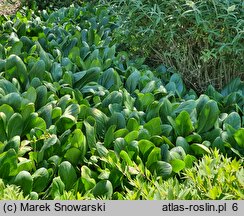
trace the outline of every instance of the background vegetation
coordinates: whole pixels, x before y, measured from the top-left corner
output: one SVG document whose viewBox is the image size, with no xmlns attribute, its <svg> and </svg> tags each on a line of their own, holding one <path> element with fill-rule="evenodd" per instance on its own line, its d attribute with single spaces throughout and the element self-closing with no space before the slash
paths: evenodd
<svg viewBox="0 0 244 216">
<path fill-rule="evenodd" d="M 155 0 L 151 1 L 143 0 L 132 1 L 128 0 L 114 0 L 108 1 L 113 7 L 114 12 L 122 19 L 116 40 L 124 44 L 131 53 L 147 58 L 147 63 L 154 67 L 159 64 L 163 64 L 176 70 L 182 74 L 185 82 L 190 87 L 201 93 L 210 84 L 220 89 L 227 83 L 234 78 L 239 77 L 243 79 L 244 75 L 244 68 L 243 64 L 244 54 L 244 22 L 243 1 L 221 1 L 217 0 L 187 1 L 183 0 L 177 1 L 159 1 Z"/>
<path fill-rule="evenodd" d="M 84 2 L 66 7 L 51 6 L 31 5 L 32 9 L 25 6 L 16 13 L 0 17 L 0 191 L 0 199 L 180 199 L 244 199 L 244 173 L 243 169 L 244 149 L 244 83 L 240 75 L 218 90 L 214 84 L 201 88 L 202 94 L 184 84 L 186 77 L 164 64 L 152 68 L 156 60 L 150 65 L 145 64 L 145 54 L 147 63 L 154 56 L 147 41 L 138 34 L 130 34 L 129 20 L 126 21 L 118 16 L 118 8 L 122 13 L 128 2 L 97 2 Z M 180 49 L 189 46 L 187 41 L 176 42 Z M 189 5 L 190 1 L 185 1 L 184 7 L 188 6 L 190 11 L 184 15 L 195 13 Z M 174 46 L 175 40 L 170 40 L 174 52 L 172 56 L 179 56 Z M 192 48 L 196 45 L 195 31 L 188 37 L 195 41 Z M 185 65 L 194 68 L 194 64 L 190 59 Z M 241 53 L 242 45 L 234 48 L 235 52 Z M 189 30 L 196 28 L 197 24 L 191 23 Z M 140 49 L 138 45 L 139 41 L 146 46 Z M 242 70 L 242 65 L 236 65 L 237 71 Z M 198 55 L 197 60 L 201 63 L 205 63 Z M 137 4 L 141 1 L 130 1 L 130 4 Z M 230 12 L 237 10 L 233 6 Z M 209 58 L 209 63 L 216 60 Z M 177 6 L 184 1 L 178 1 Z M 183 28 L 182 35 L 186 33 Z"/>
</svg>

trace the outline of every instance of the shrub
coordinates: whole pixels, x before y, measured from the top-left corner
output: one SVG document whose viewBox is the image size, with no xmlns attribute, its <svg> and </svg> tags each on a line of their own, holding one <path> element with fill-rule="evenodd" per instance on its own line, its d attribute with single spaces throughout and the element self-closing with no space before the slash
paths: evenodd
<svg viewBox="0 0 244 216">
<path fill-rule="evenodd" d="M 241 160 L 238 161 L 232 158 L 225 157 L 217 151 L 215 150 L 211 156 L 205 155 L 202 159 L 197 165 L 190 169 L 185 171 L 185 176 L 189 184 L 193 186 L 197 191 L 197 193 L 201 199 L 244 199 L 244 176 L 243 161 Z"/>
<path fill-rule="evenodd" d="M 124 198 L 129 200 L 136 199 L 143 199 L 176 200 L 174 199 L 183 200 L 193 199 L 198 200 L 221 200 L 219 199 L 227 200 L 244 199 L 244 177 L 243 160 L 235 160 L 235 159 L 226 157 L 215 149 L 210 155 L 206 155 L 191 168 L 184 170 L 183 175 L 185 176 L 185 180 L 183 181 L 176 178 L 170 178 L 164 182 L 162 179 L 157 179 L 151 176 L 149 180 L 142 176 L 131 181 L 131 185 L 134 186 L 133 190 L 127 190 Z"/>
<path fill-rule="evenodd" d="M 195 1 L 187 1 L 183 0 L 177 1 L 164 1 L 152 0 L 154 1 L 140 0 L 133 1 L 125 0 L 114 0 L 110 2 L 117 14 L 122 16 L 122 23 L 117 35 L 117 40 L 126 44 L 128 49 L 147 58 L 147 62 L 154 66 L 160 63 L 174 68 L 182 73 L 187 84 L 191 87 L 201 92 L 207 85 L 212 84 L 217 88 L 221 88 L 228 82 L 235 77 L 239 77 L 244 78 L 244 68 L 243 64 L 244 52 L 244 32 L 243 34 L 244 23 L 243 4 L 241 0 L 227 1 L 211 0 Z"/>
<path fill-rule="evenodd" d="M 83 1 L 81 0 L 38 0 L 34 1 L 26 0 L 22 0 L 22 4 L 24 5 L 28 5 L 28 6 L 33 8 L 37 7 L 39 9 L 43 9 L 50 8 L 52 9 L 66 7 L 70 6 L 72 4 L 79 4 Z"/>
<path fill-rule="evenodd" d="M 2 180 L 1 178 L 0 180 L 0 200 L 21 200 L 28 199 L 28 197 L 25 197 L 23 194 L 23 193 L 18 186 L 14 185 L 5 185 L 3 181 Z"/>
</svg>

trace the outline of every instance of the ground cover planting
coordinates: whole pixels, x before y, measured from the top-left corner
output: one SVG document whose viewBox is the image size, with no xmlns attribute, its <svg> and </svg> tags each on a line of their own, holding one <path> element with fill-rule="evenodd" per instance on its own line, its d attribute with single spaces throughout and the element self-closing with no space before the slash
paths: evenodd
<svg viewBox="0 0 244 216">
<path fill-rule="evenodd" d="M 118 49 L 120 42 L 114 35 L 119 32 L 119 21 L 110 6 L 104 3 L 92 2 L 58 9 L 36 10 L 23 8 L 13 15 L 0 16 L 0 185 L 0 199 L 217 199 L 244 199 L 244 172 L 243 168 L 244 148 L 244 81 L 237 77 L 217 91 L 213 85 L 209 85 L 201 95 L 186 87 L 182 76 L 163 65 L 152 68 L 145 64 L 142 58 L 132 58 L 127 50 Z"/>
</svg>

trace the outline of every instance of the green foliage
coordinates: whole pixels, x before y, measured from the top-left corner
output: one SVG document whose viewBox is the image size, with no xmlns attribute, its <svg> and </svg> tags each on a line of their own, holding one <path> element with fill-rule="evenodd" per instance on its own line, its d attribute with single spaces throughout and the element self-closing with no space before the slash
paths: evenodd
<svg viewBox="0 0 244 216">
<path fill-rule="evenodd" d="M 235 1 L 220 1 L 216 0 L 210 1 L 206 0 L 200 1 L 156 1 L 138 0 L 134 1 L 126 0 L 114 0 L 110 1 L 104 1 L 110 4 L 114 11 L 121 19 L 119 30 L 117 32 L 116 41 L 121 41 L 123 48 L 126 47 L 129 51 L 148 59 L 147 61 L 154 67 L 159 64 L 163 64 L 173 68 L 181 73 L 188 85 L 200 92 L 204 91 L 209 84 L 213 85 L 217 88 L 221 88 L 228 82 L 236 77 L 244 78 L 242 60 L 244 56 L 243 48 L 243 1 L 239 0 Z"/>
<path fill-rule="evenodd" d="M 72 4 L 80 4 L 84 1 L 80 0 L 74 0 L 76 1 L 67 0 L 60 0 L 56 1 L 52 0 L 38 0 L 34 1 L 26 0 L 21 0 L 22 6 L 29 6 L 31 8 L 37 8 L 41 10 L 46 9 L 58 9 L 63 7 L 67 7 L 71 5 Z"/>
<path fill-rule="evenodd" d="M 216 150 L 205 156 L 195 166 L 189 169 L 185 169 L 182 174 L 184 177 L 184 181 L 180 181 L 176 178 L 171 178 L 166 181 L 163 181 L 152 176 L 147 180 L 141 176 L 131 180 L 130 184 L 133 185 L 133 189 L 127 189 L 123 197 L 123 199 L 135 200 L 133 199 L 154 200 L 156 199 L 161 200 L 194 200 L 238 200 L 242 200 L 244 196 L 244 177 L 243 160 L 237 160 L 225 157 Z"/>
<path fill-rule="evenodd" d="M 23 195 L 23 193 L 18 186 L 14 185 L 5 185 L 2 179 L 0 179 L 0 200 L 24 200 L 29 199 L 27 195 L 27 197 Z"/>
<path fill-rule="evenodd" d="M 244 158 L 243 121 L 244 106 L 243 101 L 243 81 L 235 79 L 218 92 L 210 85 L 205 93 L 199 96 L 192 90 L 187 90 L 180 74 L 169 72 L 163 65 L 153 71 L 140 60 L 131 60 L 126 52 L 117 51 L 118 44 L 113 39 L 118 20 L 115 16 L 111 15 L 109 7 L 102 5 L 95 7 L 89 3 L 83 3 L 82 6 L 63 7 L 58 10 L 43 10 L 36 13 L 29 9 L 25 9 L 12 16 L 5 16 L 0 18 L 0 135 L 0 176 L 6 183 L 19 185 L 24 195 L 34 199 L 117 199 L 126 197 L 125 191 L 129 191 L 127 198 L 138 199 L 164 197 L 172 198 L 177 197 L 201 198 L 196 188 L 191 192 L 182 185 L 182 178 L 187 169 L 194 171 L 195 162 L 211 153 L 212 149 L 217 148 L 221 154 L 240 160 Z M 154 184 L 165 185 L 167 190 L 154 196 Z M 132 192 L 142 187 L 143 194 Z M 168 191 L 173 184 L 176 190 Z"/>
<path fill-rule="evenodd" d="M 205 156 L 198 164 L 198 165 L 188 170 L 186 170 L 185 175 L 186 181 L 195 188 L 200 199 L 210 199 L 214 200 L 219 199 L 243 199 L 244 195 L 244 177 L 243 160 L 238 160 L 225 157 L 217 151 L 214 151 L 211 156 Z"/>
</svg>

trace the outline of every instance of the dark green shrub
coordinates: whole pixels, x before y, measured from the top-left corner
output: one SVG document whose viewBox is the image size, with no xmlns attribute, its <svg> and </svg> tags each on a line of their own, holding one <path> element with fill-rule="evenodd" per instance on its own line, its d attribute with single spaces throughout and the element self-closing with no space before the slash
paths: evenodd
<svg viewBox="0 0 244 216">
<path fill-rule="evenodd" d="M 172 67 L 182 73 L 187 84 L 201 92 L 207 86 L 211 84 L 220 89 L 225 84 L 235 77 L 244 78 L 244 68 L 243 64 L 244 52 L 244 34 L 243 32 L 244 24 L 243 1 L 239 0 L 224 1 L 216 0 L 190 1 L 182 0 L 178 1 L 138 0 L 134 1 L 126 0 L 115 0 L 109 1 L 113 6 L 114 10 L 122 17 L 122 23 L 117 35 L 117 40 L 127 45 L 128 49 L 147 58 L 149 63 L 154 66 L 160 63 Z"/>
<path fill-rule="evenodd" d="M 85 1 L 79 0 L 38 0 L 34 1 L 26 0 L 22 0 L 22 4 L 24 5 L 28 5 L 29 7 L 41 9 L 51 8 L 52 9 L 64 7 L 67 7 L 71 5 L 72 4 L 79 4 Z"/>
</svg>

